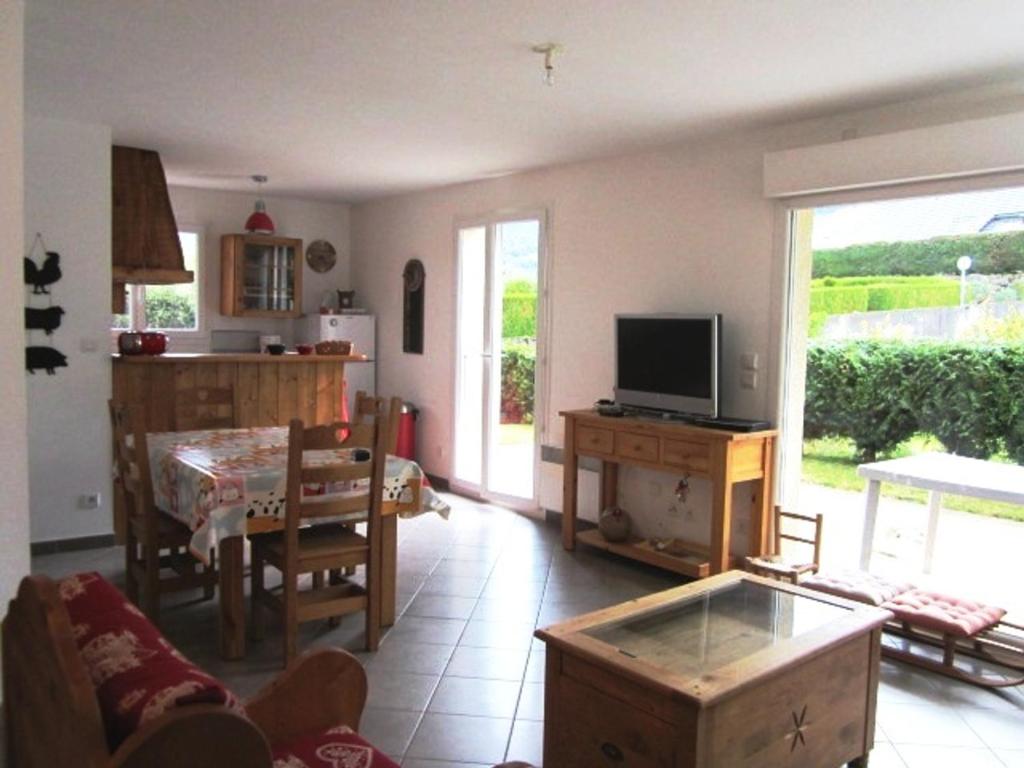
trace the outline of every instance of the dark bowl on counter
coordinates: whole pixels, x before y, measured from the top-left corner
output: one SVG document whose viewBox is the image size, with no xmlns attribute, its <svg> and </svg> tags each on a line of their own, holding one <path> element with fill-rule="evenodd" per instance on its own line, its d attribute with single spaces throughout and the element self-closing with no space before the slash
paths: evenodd
<svg viewBox="0 0 1024 768">
<path fill-rule="evenodd" d="M 310 344 L 300 344 L 296 346 L 296 350 L 299 355 L 312 355 L 315 351 L 315 347 Z"/>
<path fill-rule="evenodd" d="M 266 347 L 268 353 L 272 355 L 282 355 L 286 350 L 286 346 L 283 344 L 268 344 Z"/>
</svg>

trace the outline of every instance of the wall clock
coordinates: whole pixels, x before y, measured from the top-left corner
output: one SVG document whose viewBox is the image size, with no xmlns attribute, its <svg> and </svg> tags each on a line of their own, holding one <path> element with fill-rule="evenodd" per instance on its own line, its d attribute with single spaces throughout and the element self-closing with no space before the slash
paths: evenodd
<svg viewBox="0 0 1024 768">
<path fill-rule="evenodd" d="M 334 267 L 337 255 L 334 246 L 329 242 L 321 238 L 310 243 L 306 250 L 306 260 L 311 269 L 319 273 L 325 273 Z"/>
</svg>

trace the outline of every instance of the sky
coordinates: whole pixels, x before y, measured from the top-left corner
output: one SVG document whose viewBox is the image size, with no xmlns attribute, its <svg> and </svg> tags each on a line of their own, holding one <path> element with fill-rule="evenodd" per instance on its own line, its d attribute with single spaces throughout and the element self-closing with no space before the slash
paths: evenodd
<svg viewBox="0 0 1024 768">
<path fill-rule="evenodd" d="M 1024 212 L 1024 188 L 1015 188 L 824 207 L 815 209 L 811 247 L 816 250 L 844 247 L 850 245 L 870 242 L 920 240 L 938 236 L 977 233 L 992 216 L 1001 213 Z"/>
</svg>

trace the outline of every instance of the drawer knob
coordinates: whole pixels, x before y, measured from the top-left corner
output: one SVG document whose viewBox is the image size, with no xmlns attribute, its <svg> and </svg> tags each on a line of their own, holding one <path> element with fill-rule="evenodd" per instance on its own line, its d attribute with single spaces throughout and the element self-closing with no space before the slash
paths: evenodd
<svg viewBox="0 0 1024 768">
<path fill-rule="evenodd" d="M 614 762 L 622 762 L 624 758 L 623 751 L 615 745 L 609 742 L 605 742 L 600 748 L 605 757 Z"/>
</svg>

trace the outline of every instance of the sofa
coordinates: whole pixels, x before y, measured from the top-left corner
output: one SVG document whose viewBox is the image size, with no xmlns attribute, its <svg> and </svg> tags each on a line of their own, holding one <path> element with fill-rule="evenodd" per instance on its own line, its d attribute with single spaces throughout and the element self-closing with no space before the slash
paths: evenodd
<svg viewBox="0 0 1024 768">
<path fill-rule="evenodd" d="M 397 764 L 358 735 L 358 725 L 367 694 L 367 678 L 359 661 L 342 649 L 319 649 L 303 655 L 250 700 L 243 702 L 222 683 L 187 660 L 125 596 L 97 573 L 80 573 L 56 582 L 44 576 L 24 577 L 2 626 L 3 684 L 7 765 L 11 768 L 53 768 L 66 765 L 84 768 L 150 768 L 236 766 L 259 768 L 398 768 Z M 504 768 L 525 765 L 509 762 Z"/>
</svg>

